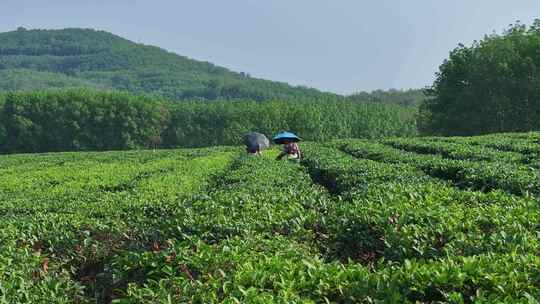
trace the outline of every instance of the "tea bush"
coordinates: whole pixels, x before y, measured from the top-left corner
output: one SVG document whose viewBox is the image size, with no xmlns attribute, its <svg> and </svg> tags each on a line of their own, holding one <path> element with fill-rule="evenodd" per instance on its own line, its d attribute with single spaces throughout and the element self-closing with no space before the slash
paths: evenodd
<svg viewBox="0 0 540 304">
<path fill-rule="evenodd" d="M 0 156 L 0 303 L 496 303 L 537 303 L 540 296 L 540 225 L 538 156 L 540 133 L 504 134 L 467 138 L 388 138 L 376 140 L 339 140 L 322 143 L 300 143 L 305 157 L 300 161 L 276 161 L 277 149 L 266 150 L 261 157 L 244 155 L 241 149 L 234 147 L 177 150 L 26 154 Z"/>
</svg>

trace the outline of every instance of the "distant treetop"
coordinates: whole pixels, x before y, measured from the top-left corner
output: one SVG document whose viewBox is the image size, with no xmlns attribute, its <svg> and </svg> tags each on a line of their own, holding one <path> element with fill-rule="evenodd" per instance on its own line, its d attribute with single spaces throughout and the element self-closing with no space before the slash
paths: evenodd
<svg viewBox="0 0 540 304">
<path fill-rule="evenodd" d="M 376 90 L 369 92 L 362 91 L 349 96 L 349 99 L 353 100 L 389 104 L 398 104 L 408 106 L 418 106 L 426 99 L 426 95 L 424 94 L 423 90 L 419 89 L 399 90 L 395 89 L 391 89 L 387 90 Z"/>
</svg>

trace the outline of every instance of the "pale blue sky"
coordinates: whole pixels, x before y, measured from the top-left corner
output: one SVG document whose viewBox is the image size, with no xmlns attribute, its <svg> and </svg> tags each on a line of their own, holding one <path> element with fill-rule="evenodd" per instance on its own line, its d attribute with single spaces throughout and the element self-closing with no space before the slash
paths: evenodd
<svg viewBox="0 0 540 304">
<path fill-rule="evenodd" d="M 540 0 L 454 0 L 450 1 L 428 0 L 383 0 L 373 1 L 351 0 L 141 0 L 2 0 L 0 4 L 0 32 L 9 31 L 21 26 L 29 28 L 51 28 L 80 27 L 106 30 L 134 41 L 158 46 L 192 58 L 211 62 L 258 77 L 303 85 L 340 93 L 351 93 L 355 91 L 392 88 L 418 88 L 431 84 L 439 65 L 459 42 L 468 44 L 495 30 L 500 31 L 516 20 L 529 24 L 536 18 L 540 18 Z"/>
</svg>

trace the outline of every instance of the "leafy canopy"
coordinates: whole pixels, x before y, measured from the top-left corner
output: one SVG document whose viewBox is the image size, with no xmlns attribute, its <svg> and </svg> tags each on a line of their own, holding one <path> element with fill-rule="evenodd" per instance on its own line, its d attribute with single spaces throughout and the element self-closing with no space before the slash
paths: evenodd
<svg viewBox="0 0 540 304">
<path fill-rule="evenodd" d="M 530 28 L 520 23 L 511 26 L 502 34 L 492 34 L 475 43 L 470 47 L 460 45 L 452 51 L 449 58 L 440 66 L 440 70 L 431 89 L 427 90 L 430 100 L 423 105 L 419 121 L 421 131 L 428 134 L 455 135 L 468 135 L 501 132 L 511 132 L 535 130 L 540 129 L 540 71 L 540 20 L 536 20 Z"/>
</svg>

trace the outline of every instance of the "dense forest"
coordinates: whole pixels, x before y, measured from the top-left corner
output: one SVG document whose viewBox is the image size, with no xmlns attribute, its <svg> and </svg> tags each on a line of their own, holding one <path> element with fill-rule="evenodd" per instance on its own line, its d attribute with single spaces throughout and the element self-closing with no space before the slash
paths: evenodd
<svg viewBox="0 0 540 304">
<path fill-rule="evenodd" d="M 296 132 L 306 140 L 321 141 L 337 138 L 353 137 L 372 138 L 384 136 L 412 136 L 416 134 L 415 109 L 401 106 L 353 102 L 338 98 L 316 101 L 299 99 L 294 102 L 274 101 L 261 102 L 246 100 L 204 102 L 200 101 L 170 102 L 165 99 L 119 92 L 109 92 L 77 89 L 69 90 L 26 92 L 12 92 L 4 95 L 0 115 L 0 148 L 3 153 L 94 150 L 107 150 L 164 147 L 194 147 L 218 145 L 238 145 L 241 141 L 241 137 L 250 131 L 260 131 L 270 136 L 281 130 L 290 130 Z"/>
<path fill-rule="evenodd" d="M 388 90 L 376 90 L 369 92 L 361 91 L 348 96 L 349 100 L 360 101 L 365 101 L 378 103 L 391 104 L 398 104 L 406 106 L 419 106 L 427 98 L 422 89 L 412 89 L 404 90 L 390 89 Z"/>
<path fill-rule="evenodd" d="M 442 65 L 432 88 L 427 91 L 429 100 L 422 105 L 419 120 L 420 131 L 425 134 L 452 135 L 469 135 L 502 132 L 514 132 L 540 130 L 540 51 L 540 20 L 536 20 L 532 26 L 528 27 L 522 24 L 511 25 L 504 33 L 490 35 L 468 47 L 461 44 L 452 51 L 450 57 Z"/>
<path fill-rule="evenodd" d="M 256 79 L 245 73 L 237 73 L 210 63 L 193 60 L 155 47 L 138 44 L 106 32 L 87 29 L 41 30 L 28 30 L 20 28 L 16 31 L 0 33 L 0 90 L 16 90 L 57 89 L 79 87 L 98 89 L 113 89 L 137 93 L 160 95 L 172 100 L 199 98 L 209 100 L 228 98 L 251 99 L 255 100 L 335 97 L 337 95 L 303 87 L 294 87 L 285 83 Z"/>
</svg>

